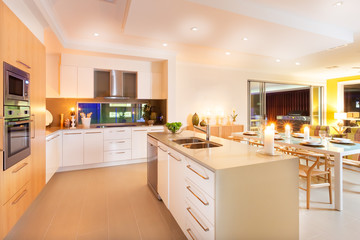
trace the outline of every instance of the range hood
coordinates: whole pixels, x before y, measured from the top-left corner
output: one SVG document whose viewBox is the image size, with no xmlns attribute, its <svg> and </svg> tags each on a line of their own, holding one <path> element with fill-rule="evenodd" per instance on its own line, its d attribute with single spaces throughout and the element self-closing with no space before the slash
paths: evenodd
<svg viewBox="0 0 360 240">
<path fill-rule="evenodd" d="M 95 70 L 95 97 L 103 97 L 106 99 L 135 99 L 137 90 L 137 72 L 131 72 L 116 70 Z"/>
</svg>

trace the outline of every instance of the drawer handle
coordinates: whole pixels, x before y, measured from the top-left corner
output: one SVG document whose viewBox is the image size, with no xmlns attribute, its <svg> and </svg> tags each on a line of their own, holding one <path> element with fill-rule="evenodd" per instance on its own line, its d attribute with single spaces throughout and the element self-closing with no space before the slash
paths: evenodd
<svg viewBox="0 0 360 240">
<path fill-rule="evenodd" d="M 116 132 L 125 132 L 125 130 L 119 130 Z"/>
<path fill-rule="evenodd" d="M 205 202 L 198 196 L 190 189 L 192 187 L 188 186 L 186 188 L 199 200 L 202 204 L 207 206 L 208 204 L 209 206 L 209 202 Z"/>
<path fill-rule="evenodd" d="M 118 141 L 115 143 L 125 143 L 125 141 Z"/>
<path fill-rule="evenodd" d="M 148 131 L 146 129 L 144 130 L 132 130 L 135 131 Z"/>
<path fill-rule="evenodd" d="M 157 147 L 164 152 L 168 152 L 167 151 L 163 149 L 159 146 Z"/>
<path fill-rule="evenodd" d="M 76 135 L 81 134 L 83 133 L 65 133 L 65 135 Z"/>
<path fill-rule="evenodd" d="M 12 171 L 12 173 L 16 173 L 29 164 L 27 163 L 22 164 L 20 167 L 19 167 L 16 169 Z"/>
<path fill-rule="evenodd" d="M 85 134 L 96 134 L 101 133 L 103 132 L 85 132 Z"/>
<path fill-rule="evenodd" d="M 204 227 L 200 222 L 191 211 L 191 209 L 192 208 L 188 207 L 187 210 L 190 214 L 201 227 L 205 232 L 209 231 L 209 228 L 208 227 Z"/>
<path fill-rule="evenodd" d="M 27 191 L 26 188 L 12 203 L 12 205 L 14 205 L 18 203 L 21 199 L 22 198 L 26 195 Z"/>
<path fill-rule="evenodd" d="M 187 231 L 192 239 L 193 240 L 197 240 L 197 238 L 195 236 L 194 237 L 190 228 L 189 228 L 185 231 Z"/>
<path fill-rule="evenodd" d="M 59 134 L 47 140 L 47 142 L 48 142 L 60 136 Z"/>
<path fill-rule="evenodd" d="M 124 154 L 126 152 L 116 152 L 116 154 Z"/>
<path fill-rule="evenodd" d="M 21 64 L 27 68 L 30 69 L 32 68 L 28 65 L 19 60 L 16 60 L 16 62 Z"/>
<path fill-rule="evenodd" d="M 170 153 L 168 153 L 169 155 L 170 156 L 176 160 L 181 162 L 181 159 L 179 159 L 174 156 Z"/>
<path fill-rule="evenodd" d="M 205 177 L 193 169 L 192 169 L 190 165 L 187 165 L 187 169 L 188 168 L 196 174 L 202 178 L 206 180 L 210 179 L 208 178 L 210 177 Z"/>
</svg>

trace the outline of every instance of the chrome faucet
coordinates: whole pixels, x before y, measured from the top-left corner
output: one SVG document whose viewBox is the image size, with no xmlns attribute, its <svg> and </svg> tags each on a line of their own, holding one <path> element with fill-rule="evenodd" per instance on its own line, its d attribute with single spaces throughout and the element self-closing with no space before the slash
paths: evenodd
<svg viewBox="0 0 360 240">
<path fill-rule="evenodd" d="M 197 126 L 193 125 L 194 128 L 197 129 L 202 132 L 206 133 L 206 140 L 209 141 L 210 137 L 210 126 L 208 123 L 206 126 L 206 130 L 203 129 Z"/>
</svg>

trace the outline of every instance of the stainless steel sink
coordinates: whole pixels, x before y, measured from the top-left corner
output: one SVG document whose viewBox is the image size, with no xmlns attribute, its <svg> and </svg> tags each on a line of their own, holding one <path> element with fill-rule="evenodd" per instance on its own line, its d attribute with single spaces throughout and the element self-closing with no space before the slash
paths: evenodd
<svg viewBox="0 0 360 240">
<path fill-rule="evenodd" d="M 211 142 L 201 142 L 197 143 L 192 143 L 184 144 L 181 146 L 191 149 L 197 149 L 208 148 L 217 147 L 221 147 L 222 145 L 217 143 Z"/>
<path fill-rule="evenodd" d="M 174 142 L 179 144 L 198 143 L 205 142 L 205 140 L 200 138 L 192 137 L 188 138 L 186 138 L 171 140 Z"/>
</svg>

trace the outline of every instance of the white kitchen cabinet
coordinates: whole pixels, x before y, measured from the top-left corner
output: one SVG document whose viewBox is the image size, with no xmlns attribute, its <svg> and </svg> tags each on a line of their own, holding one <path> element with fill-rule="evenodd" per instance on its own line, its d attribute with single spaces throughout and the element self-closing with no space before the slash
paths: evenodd
<svg viewBox="0 0 360 240">
<path fill-rule="evenodd" d="M 104 162 L 123 161 L 132 159 L 131 142 L 132 135 L 131 128 L 127 127 L 121 127 L 115 128 L 104 129 Z"/>
<path fill-rule="evenodd" d="M 147 137 L 148 127 L 134 127 L 136 128 L 132 128 L 132 138 L 131 136 L 132 142 L 132 157 L 133 159 L 146 158 L 147 156 Z"/>
<path fill-rule="evenodd" d="M 93 130 L 88 130 L 84 131 L 84 164 L 89 164 L 100 163 L 104 161 L 104 153 L 103 155 L 104 149 L 103 131 L 96 129 Z"/>
<path fill-rule="evenodd" d="M 46 139 L 46 183 L 48 182 L 58 169 L 61 165 L 62 155 L 62 134 L 58 132 L 57 133 L 49 135 Z"/>
<path fill-rule="evenodd" d="M 62 165 L 63 167 L 81 165 L 84 163 L 84 156 L 83 152 L 84 152 L 83 131 L 79 130 L 69 130 L 63 132 L 63 154 Z"/>
<path fill-rule="evenodd" d="M 140 99 L 151 99 L 152 91 L 151 77 L 151 73 L 149 72 L 143 72 L 141 71 L 137 73 L 137 98 Z"/>
<path fill-rule="evenodd" d="M 184 186 L 185 182 L 184 166 L 185 162 L 185 156 L 182 155 L 170 148 L 168 149 L 169 169 L 169 201 L 170 211 L 183 231 L 185 228 L 185 215 L 184 211 L 185 207 L 185 190 Z"/>
<path fill-rule="evenodd" d="M 60 70 L 60 97 L 67 98 L 77 98 L 77 71 L 77 67 L 75 66 L 71 66 L 61 65 Z"/>
<path fill-rule="evenodd" d="M 77 97 L 80 98 L 94 98 L 94 70 L 93 68 L 85 67 L 78 67 L 77 70 Z"/>
<path fill-rule="evenodd" d="M 167 208 L 169 208 L 169 177 L 168 179 L 169 168 L 167 146 L 159 142 L 158 143 L 158 192 L 163 201 Z"/>
<path fill-rule="evenodd" d="M 163 99 L 162 90 L 162 74 L 160 73 L 152 73 L 151 84 L 151 98 L 154 99 Z"/>
<path fill-rule="evenodd" d="M 164 132 L 164 126 L 159 125 L 157 126 L 149 126 L 148 128 L 148 132 Z"/>
</svg>

